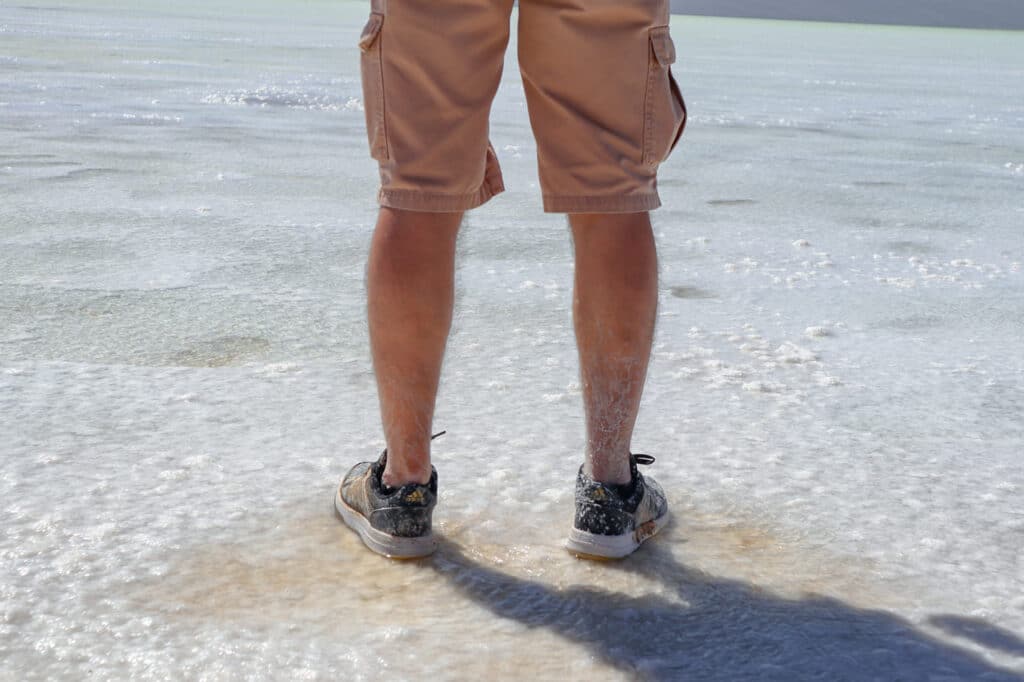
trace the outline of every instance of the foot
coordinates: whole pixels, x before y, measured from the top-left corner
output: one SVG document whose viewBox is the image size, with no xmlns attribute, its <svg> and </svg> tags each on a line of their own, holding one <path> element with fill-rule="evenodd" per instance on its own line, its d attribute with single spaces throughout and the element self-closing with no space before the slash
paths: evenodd
<svg viewBox="0 0 1024 682">
<path fill-rule="evenodd" d="M 639 474 L 637 464 L 651 464 L 655 459 L 648 455 L 630 454 L 631 482 L 623 485 L 600 483 L 586 475 L 581 467 L 577 477 L 575 493 L 576 507 L 574 524 L 565 547 L 579 557 L 607 559 L 624 557 L 634 552 L 642 543 L 660 530 L 669 519 L 666 497 L 658 482 Z"/>
<path fill-rule="evenodd" d="M 381 478 L 387 461 L 386 448 L 376 462 L 360 462 L 353 467 L 342 480 L 336 493 L 335 506 L 340 517 L 348 526 L 357 532 L 366 546 L 375 552 L 393 558 L 412 558 L 425 556 L 435 552 L 436 544 L 431 527 L 431 518 L 437 495 L 437 473 L 433 466 L 428 484 L 410 483 L 393 489 L 384 485 Z"/>
</svg>

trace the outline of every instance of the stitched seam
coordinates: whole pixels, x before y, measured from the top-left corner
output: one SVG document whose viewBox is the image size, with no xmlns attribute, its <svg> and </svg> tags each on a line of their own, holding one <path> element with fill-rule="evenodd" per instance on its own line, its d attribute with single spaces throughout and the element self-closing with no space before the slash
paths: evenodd
<svg viewBox="0 0 1024 682">
<path fill-rule="evenodd" d="M 644 123 L 642 141 L 642 157 L 641 161 L 642 165 L 647 165 L 652 154 L 650 150 L 652 145 L 653 125 L 653 104 L 651 96 L 655 70 L 652 39 L 650 31 L 649 30 L 647 43 L 648 53 L 647 58 L 648 74 L 644 98 Z"/>
<path fill-rule="evenodd" d="M 642 194 L 639 193 L 635 194 L 594 195 L 568 194 L 546 194 L 543 196 L 553 199 L 569 199 L 592 200 L 606 200 L 610 201 L 625 200 L 632 200 L 635 198 L 641 198 L 653 196 L 653 193 L 646 193 Z"/>
<path fill-rule="evenodd" d="M 378 30 L 377 45 L 377 50 L 379 74 L 379 87 L 378 106 L 379 104 L 378 124 L 380 127 L 380 141 L 384 159 L 390 159 L 385 112 L 386 103 L 384 93 L 383 46 L 383 25 L 384 17 L 382 14 L 381 21 L 381 25 Z"/>
<path fill-rule="evenodd" d="M 652 210 L 661 204 L 657 192 L 649 192 L 640 194 L 594 195 L 559 195 L 543 194 L 543 200 L 545 211 L 567 212 L 593 210 L 603 211 L 638 210 Z"/>
<path fill-rule="evenodd" d="M 374 24 L 373 33 L 365 36 L 361 40 L 361 48 L 364 41 L 369 44 L 363 50 L 361 57 L 362 63 L 362 73 L 366 94 L 369 98 L 363 103 L 367 113 L 367 127 L 371 156 L 381 161 L 387 160 L 390 156 L 386 138 L 384 112 L 385 104 L 384 99 L 383 58 L 381 48 L 383 37 L 383 27 L 384 15 L 373 10 L 370 20 Z"/>
<path fill-rule="evenodd" d="M 484 183 L 477 191 L 465 194 L 450 194 L 427 192 L 417 190 L 380 188 L 378 192 L 378 202 L 384 205 L 397 205 L 415 210 L 468 210 L 484 203 L 503 191 L 504 187 L 499 178 L 491 184 Z"/>
<path fill-rule="evenodd" d="M 469 198 L 477 196 L 480 192 L 479 190 L 464 194 L 457 194 L 426 192 L 417 190 L 397 189 L 383 189 L 385 193 L 398 197 L 430 198 L 443 199 L 460 199 Z"/>
</svg>

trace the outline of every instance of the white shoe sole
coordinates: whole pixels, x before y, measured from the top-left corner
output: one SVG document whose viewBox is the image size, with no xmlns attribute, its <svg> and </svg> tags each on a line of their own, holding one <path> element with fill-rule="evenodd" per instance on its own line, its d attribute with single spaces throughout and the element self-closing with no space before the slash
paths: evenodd
<svg viewBox="0 0 1024 682">
<path fill-rule="evenodd" d="M 631 532 L 622 535 L 612 536 L 592 534 L 572 527 L 565 547 L 571 552 L 582 558 L 612 559 L 623 558 L 633 553 L 646 540 L 653 536 L 664 527 L 670 517 L 667 511 L 664 515 L 643 524 Z"/>
<path fill-rule="evenodd" d="M 397 559 L 418 558 L 430 555 L 437 549 L 436 538 L 431 533 L 425 536 L 410 538 L 393 536 L 373 528 L 366 517 L 350 506 L 342 499 L 339 488 L 335 500 L 335 507 L 338 514 L 345 524 L 357 532 L 365 545 L 373 551 L 384 556 Z"/>
</svg>

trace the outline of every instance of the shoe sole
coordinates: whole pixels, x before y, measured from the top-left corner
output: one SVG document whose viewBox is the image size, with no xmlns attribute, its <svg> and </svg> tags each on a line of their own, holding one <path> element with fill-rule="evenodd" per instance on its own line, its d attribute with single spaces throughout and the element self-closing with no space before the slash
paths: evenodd
<svg viewBox="0 0 1024 682">
<path fill-rule="evenodd" d="M 573 527 L 570 532 L 566 545 L 566 549 L 580 558 L 602 560 L 623 558 L 635 552 L 643 542 L 653 536 L 665 526 L 669 518 L 669 513 L 665 512 L 662 516 L 644 523 L 631 532 L 616 536 L 599 535 L 586 532 Z"/>
<path fill-rule="evenodd" d="M 437 547 L 436 540 L 432 534 L 413 538 L 393 536 L 373 528 L 366 517 L 350 506 L 341 498 L 340 489 L 336 492 L 335 503 L 335 510 L 337 515 L 347 526 L 356 531 L 365 545 L 374 552 L 393 559 L 411 559 L 424 557 L 433 553 Z"/>
</svg>

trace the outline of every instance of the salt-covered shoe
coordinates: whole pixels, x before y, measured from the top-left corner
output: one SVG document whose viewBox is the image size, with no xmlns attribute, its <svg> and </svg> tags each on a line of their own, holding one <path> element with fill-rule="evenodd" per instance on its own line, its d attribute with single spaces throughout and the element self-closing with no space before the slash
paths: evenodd
<svg viewBox="0 0 1024 682">
<path fill-rule="evenodd" d="M 432 465 L 430 481 L 426 484 L 411 483 L 395 488 L 386 487 L 381 480 L 388 454 L 386 448 L 376 462 L 360 462 L 353 467 L 342 480 L 336 492 L 335 505 L 338 514 L 347 525 L 358 533 L 365 545 L 375 552 L 393 558 L 412 558 L 426 556 L 434 552 L 437 545 L 431 527 L 432 513 L 437 497 L 437 471 Z"/>
<path fill-rule="evenodd" d="M 566 548 L 578 556 L 607 559 L 624 557 L 634 552 L 642 542 L 654 535 L 667 523 L 669 517 L 666 497 L 660 485 L 651 478 L 645 478 L 637 469 L 637 464 L 649 465 L 656 461 L 652 456 L 641 454 L 630 454 L 631 483 L 621 485 L 607 484 L 595 481 L 585 474 L 581 465 L 577 478 L 575 492 L 575 517 Z"/>
</svg>

